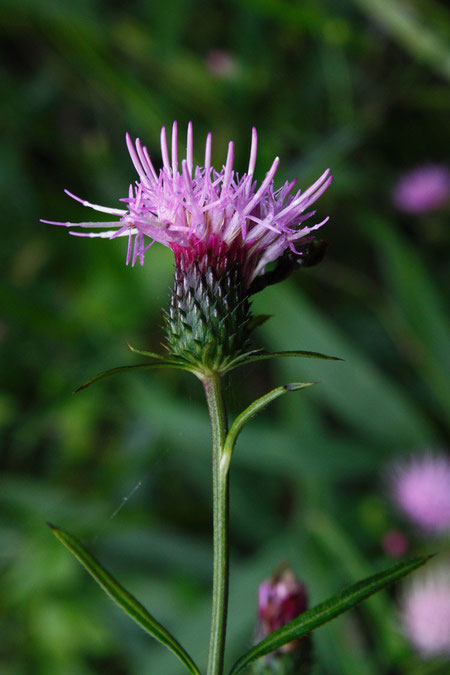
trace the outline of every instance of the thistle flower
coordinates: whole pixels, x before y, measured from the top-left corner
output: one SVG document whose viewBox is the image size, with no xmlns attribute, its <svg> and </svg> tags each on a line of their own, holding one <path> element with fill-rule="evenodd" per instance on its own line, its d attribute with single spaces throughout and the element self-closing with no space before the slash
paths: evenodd
<svg viewBox="0 0 450 675">
<path fill-rule="evenodd" d="M 308 605 L 307 594 L 305 586 L 297 580 L 291 569 L 288 568 L 273 577 L 262 582 L 258 591 L 258 610 L 260 626 L 261 631 L 264 637 L 268 635 L 275 630 L 287 624 L 306 610 Z"/>
<path fill-rule="evenodd" d="M 408 213 L 423 213 L 437 210 L 448 202 L 450 195 L 450 172 L 448 167 L 439 165 L 427 165 L 415 169 L 403 175 L 394 187 L 392 197 L 397 208 Z"/>
<path fill-rule="evenodd" d="M 309 236 L 326 222 L 328 218 L 310 227 L 301 225 L 316 213 L 306 211 L 330 185 L 332 178 L 328 169 L 305 191 L 298 190 L 292 194 L 296 181 L 286 182 L 280 189 L 275 190 L 273 182 L 280 160 L 276 157 L 259 188 L 254 178 L 257 153 L 257 131 L 253 128 L 248 172 L 240 176 L 234 170 L 234 143 L 229 142 L 226 164 L 217 172 L 211 165 L 211 133 L 206 138 L 204 165 L 194 167 L 192 123 L 188 124 L 186 156 L 179 165 L 177 122 L 173 123 L 170 158 L 165 127 L 161 129 L 161 149 L 163 168 L 157 174 L 146 147 L 138 139 L 133 143 L 128 133 L 126 139 L 129 153 L 140 179 L 130 186 L 128 197 L 119 200 L 127 205 L 126 210 L 100 206 L 81 199 L 67 190 L 67 194 L 85 206 L 120 218 L 114 222 L 82 222 L 78 223 L 42 221 L 51 224 L 93 230 L 97 228 L 114 228 L 99 232 L 69 232 L 76 236 L 108 238 L 127 237 L 129 242 L 126 262 L 134 265 L 137 259 L 143 264 L 145 251 L 156 241 L 171 248 L 178 259 L 185 250 L 189 257 L 199 256 L 204 249 L 220 257 L 223 250 L 232 250 L 245 268 L 244 278 L 248 284 L 271 262 L 277 259 L 287 249 L 300 256 L 302 245 Z"/>
<path fill-rule="evenodd" d="M 211 134 L 207 134 L 203 167 L 193 165 L 193 124 L 187 125 L 186 158 L 179 163 L 177 122 L 173 122 L 170 157 L 165 126 L 161 131 L 161 150 L 163 166 L 159 173 L 155 170 L 146 147 L 126 136 L 128 149 L 139 178 L 129 189 L 128 197 L 122 199 L 127 208 L 121 209 L 100 206 L 81 199 L 66 190 L 67 194 L 85 206 L 118 217 L 117 222 L 45 222 L 70 228 L 70 234 L 92 238 L 128 237 L 127 264 L 144 263 L 145 253 L 155 241 L 173 249 L 175 259 L 175 283 L 169 310 L 166 314 L 168 348 L 171 354 L 194 364 L 201 364 L 203 371 L 224 371 L 230 359 L 246 350 L 251 321 L 248 296 L 268 283 L 274 283 L 290 272 L 296 261 L 308 264 L 317 260 L 314 234 L 329 218 L 310 226 L 303 224 L 316 213 L 308 210 L 332 182 L 332 177 L 328 169 L 306 190 L 293 192 L 296 181 L 287 182 L 279 189 L 274 188 L 273 180 L 280 160 L 276 157 L 260 186 L 254 179 L 257 151 L 257 131 L 253 128 L 248 172 L 240 176 L 234 169 L 234 144 L 230 141 L 225 165 L 217 172 L 211 165 Z M 281 270 L 269 273 L 263 284 L 260 279 L 267 265 L 277 260 Z M 258 276 L 260 282 L 250 289 Z M 76 227 L 90 231 L 73 231 Z"/>
<path fill-rule="evenodd" d="M 406 516 L 425 531 L 431 533 L 438 533 L 450 530 L 450 458 L 443 454 L 432 454 L 428 453 L 409 459 L 394 466 L 393 473 L 390 479 L 393 499 Z"/>
<path fill-rule="evenodd" d="M 404 556 L 409 547 L 409 542 L 406 536 L 401 531 L 392 529 L 390 530 L 383 536 L 381 544 L 385 554 L 391 557 L 396 558 Z"/>
<path fill-rule="evenodd" d="M 209 52 L 206 57 L 205 62 L 208 69 L 211 73 L 219 78 L 226 79 L 232 78 L 238 72 L 238 65 L 236 61 L 230 53 L 221 49 L 214 49 Z"/>
<path fill-rule="evenodd" d="M 305 586 L 298 581 L 290 568 L 283 567 L 281 571 L 276 572 L 273 577 L 262 582 L 258 591 L 258 627 L 257 634 L 258 640 L 265 638 L 271 633 L 285 625 L 307 610 L 308 606 L 307 592 Z M 311 670 L 311 639 L 309 635 L 288 644 L 256 663 L 253 668 L 255 675 L 272 675 L 285 674 L 306 675 Z"/>
<path fill-rule="evenodd" d="M 424 657 L 450 656 L 450 569 L 442 567 L 437 569 L 431 569 L 414 578 L 405 588 L 400 601 L 400 609 L 404 632 L 416 650 Z"/>
</svg>

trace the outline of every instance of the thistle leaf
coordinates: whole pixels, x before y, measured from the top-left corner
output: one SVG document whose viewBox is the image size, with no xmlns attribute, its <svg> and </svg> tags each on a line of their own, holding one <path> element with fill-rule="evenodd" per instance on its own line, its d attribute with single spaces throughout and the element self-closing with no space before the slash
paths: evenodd
<svg viewBox="0 0 450 675">
<path fill-rule="evenodd" d="M 134 353 L 161 361 L 166 361 L 168 360 L 166 355 L 162 355 L 157 353 L 141 350 L 138 349 L 132 346 L 131 344 L 127 343 L 128 348 Z"/>
<path fill-rule="evenodd" d="M 200 675 L 200 671 L 189 655 L 173 636 L 127 591 L 102 566 L 83 546 L 76 538 L 63 530 L 48 523 L 53 533 L 61 542 L 79 561 L 102 588 L 116 604 L 148 633 L 174 653 L 192 675 Z"/>
<path fill-rule="evenodd" d="M 236 662 L 231 670 L 229 675 L 236 675 L 244 670 L 254 661 L 274 651 L 296 639 L 301 638 L 346 611 L 371 595 L 410 573 L 427 562 L 433 556 L 425 556 L 400 563 L 380 573 L 376 574 L 350 586 L 345 590 L 337 594 L 330 599 L 308 610 L 286 625 L 275 631 L 248 651 Z"/>
<path fill-rule="evenodd" d="M 242 365 L 247 365 L 258 361 L 281 357 L 301 357 L 340 361 L 344 360 L 338 357 L 323 355 L 325 354 L 309 351 L 285 351 L 266 353 L 268 352 L 260 352 L 256 354 L 252 353 L 244 354 L 240 357 L 236 358 L 228 369 L 231 370 L 241 366 Z"/>
<path fill-rule="evenodd" d="M 77 393 L 100 380 L 117 374 L 149 369 L 166 367 L 183 369 L 186 370 L 186 367 L 182 364 L 170 361 L 160 361 L 162 362 L 142 364 L 117 367 L 101 372 L 92 377 L 74 391 L 73 393 Z"/>
<path fill-rule="evenodd" d="M 222 464 L 228 466 L 230 461 L 236 441 L 242 429 L 253 416 L 262 410 L 270 403 L 281 395 L 301 389 L 316 384 L 312 382 L 307 383 L 295 382 L 275 388 L 249 405 L 242 413 L 240 413 L 233 423 L 228 433 L 224 447 Z"/>
</svg>

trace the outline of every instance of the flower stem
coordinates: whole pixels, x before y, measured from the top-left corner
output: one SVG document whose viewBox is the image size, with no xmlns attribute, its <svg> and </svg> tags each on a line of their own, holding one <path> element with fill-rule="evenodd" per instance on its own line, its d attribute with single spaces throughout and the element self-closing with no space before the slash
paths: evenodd
<svg viewBox="0 0 450 675">
<path fill-rule="evenodd" d="M 210 644 L 207 675 L 222 675 L 224 656 L 228 599 L 229 553 L 229 493 L 228 462 L 221 466 L 221 460 L 227 432 L 227 420 L 220 375 L 213 374 L 204 378 L 203 382 L 211 420 L 212 433 L 213 495 L 213 546 L 214 550 L 212 607 Z"/>
</svg>

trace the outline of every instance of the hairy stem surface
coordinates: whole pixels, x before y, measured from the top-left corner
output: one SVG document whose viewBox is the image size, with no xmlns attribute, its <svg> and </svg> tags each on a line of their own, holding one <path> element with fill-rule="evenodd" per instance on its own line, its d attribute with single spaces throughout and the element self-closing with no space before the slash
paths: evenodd
<svg viewBox="0 0 450 675">
<path fill-rule="evenodd" d="M 229 547 L 228 537 L 229 531 L 229 489 L 228 466 L 221 467 L 221 459 L 227 433 L 227 419 L 220 375 L 211 375 L 204 378 L 203 382 L 211 420 L 212 434 L 213 494 L 213 544 L 214 552 L 213 575 L 213 588 L 210 645 L 207 675 L 222 675 L 223 669 L 228 601 Z"/>
</svg>

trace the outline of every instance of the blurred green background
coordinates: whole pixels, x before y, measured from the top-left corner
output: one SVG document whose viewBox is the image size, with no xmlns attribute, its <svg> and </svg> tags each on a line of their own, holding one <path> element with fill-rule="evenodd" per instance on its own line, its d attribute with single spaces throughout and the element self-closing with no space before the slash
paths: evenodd
<svg viewBox="0 0 450 675">
<path fill-rule="evenodd" d="M 448 252 L 443 213 L 408 217 L 393 208 L 390 190 L 403 171 L 424 163 L 445 161 L 449 97 L 448 10 L 437 0 L 236 0 L 228 2 L 183 0 L 117 2 L 101 0 L 1 1 L 1 117 L 4 134 L 0 159 L 3 218 L 0 340 L 2 348 L 0 522 L 0 672 L 4 675 L 181 674 L 179 663 L 114 607 L 44 525 L 47 519 L 76 534 L 181 641 L 203 667 L 207 654 L 211 565 L 210 432 L 201 386 L 187 374 L 168 371 L 111 378 L 73 397 L 71 390 L 101 369 L 139 362 L 125 344 L 158 351 L 162 336 L 160 310 L 168 300 L 173 265 L 170 252 L 156 244 L 143 267 L 125 268 L 125 243 L 70 238 L 66 231 L 39 223 L 39 218 L 76 221 L 96 218 L 63 194 L 65 187 L 94 202 L 114 206 L 136 178 L 124 144 L 124 131 L 143 138 L 158 165 L 160 125 L 194 121 L 196 157 L 201 162 L 205 134 L 212 130 L 214 164 L 223 164 L 229 138 L 236 142 L 237 170 L 246 170 L 252 124 L 258 127 L 260 144 L 257 172 L 261 179 L 276 154 L 282 159 L 277 184 L 296 175 L 305 186 L 330 165 L 336 180 L 319 204 L 319 216 L 332 215 L 322 234 L 330 243 L 325 262 L 256 297 L 255 310 L 275 315 L 257 334 L 257 345 L 272 349 L 310 349 L 341 356 L 345 363 L 299 360 L 257 365 L 236 372 L 226 383 L 231 414 L 270 388 L 288 380 L 319 379 L 321 385 L 283 398 L 248 427 L 238 442 L 232 472 L 232 579 L 227 662 L 231 662 L 252 642 L 258 585 L 284 559 L 307 585 L 314 604 L 342 587 L 391 563 L 380 541 L 391 528 L 400 528 L 410 539 L 410 554 L 437 547 L 421 541 L 389 504 L 384 469 L 394 457 L 444 445 L 449 392 L 444 372 L 448 341 L 442 299 Z M 369 675 L 444 672 L 442 664 L 421 662 L 400 633 L 394 593 L 380 595 L 316 633 L 317 675 Z"/>
</svg>

